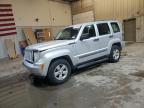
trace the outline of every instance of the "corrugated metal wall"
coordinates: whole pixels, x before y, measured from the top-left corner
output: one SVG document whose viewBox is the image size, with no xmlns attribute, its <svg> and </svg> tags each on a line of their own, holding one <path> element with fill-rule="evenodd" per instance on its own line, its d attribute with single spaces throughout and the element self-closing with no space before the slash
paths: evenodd
<svg viewBox="0 0 144 108">
<path fill-rule="evenodd" d="M 77 2 L 74 2 L 72 5 L 72 13 L 75 14 L 88 10 L 93 10 L 95 14 L 96 20 L 109 19 L 117 19 L 121 20 L 133 17 L 135 17 L 139 16 L 144 15 L 144 0 L 81 0 Z"/>
<path fill-rule="evenodd" d="M 136 42 L 144 42 L 144 16 L 139 16 L 141 17 L 137 17 L 136 20 Z"/>
<path fill-rule="evenodd" d="M 144 12 L 143 10 L 144 0 L 94 0 L 94 10 L 96 19 L 116 19 L 121 20 L 130 18 L 139 16 L 143 14 L 144 14 L 143 12 Z"/>
<path fill-rule="evenodd" d="M 72 3 L 72 14 L 74 15 L 83 12 L 90 11 L 90 10 L 94 12 L 95 18 L 95 20 L 110 20 L 108 19 L 119 20 L 121 22 L 126 19 L 136 18 L 136 35 L 137 33 L 136 41 L 139 42 L 144 42 L 144 0 L 82 0 Z"/>
<path fill-rule="evenodd" d="M 73 15 L 78 14 L 84 12 L 90 11 L 93 10 L 93 0 L 79 0 L 81 1 L 73 2 L 71 6 L 72 6 L 72 13 Z"/>
<path fill-rule="evenodd" d="M 124 19 L 136 18 L 136 42 L 144 42 L 144 0 L 96 0 L 92 1 L 94 2 L 94 9 L 95 17 L 96 19 L 94 20 L 106 20 L 111 19 L 118 20 L 122 22 L 123 22 Z"/>
</svg>

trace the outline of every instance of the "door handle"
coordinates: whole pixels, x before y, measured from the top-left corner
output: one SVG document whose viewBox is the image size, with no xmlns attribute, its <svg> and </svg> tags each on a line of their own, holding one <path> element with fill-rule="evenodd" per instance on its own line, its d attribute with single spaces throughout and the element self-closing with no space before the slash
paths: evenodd
<svg viewBox="0 0 144 108">
<path fill-rule="evenodd" d="M 99 38 L 97 38 L 92 41 L 96 42 L 94 41 L 99 41 Z"/>
<path fill-rule="evenodd" d="M 110 35 L 109 38 L 113 38 L 113 35 Z"/>
</svg>

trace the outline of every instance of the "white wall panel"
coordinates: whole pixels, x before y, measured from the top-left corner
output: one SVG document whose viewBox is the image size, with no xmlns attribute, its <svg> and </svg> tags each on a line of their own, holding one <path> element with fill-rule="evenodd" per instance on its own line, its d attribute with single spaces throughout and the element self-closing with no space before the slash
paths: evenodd
<svg viewBox="0 0 144 108">
<path fill-rule="evenodd" d="M 64 26 L 71 25 L 72 24 L 71 13 L 71 9 L 69 5 L 68 4 L 64 4 L 56 2 L 49 2 L 50 4 L 50 10 L 51 20 L 52 26 Z"/>
<path fill-rule="evenodd" d="M 71 9 L 69 4 L 65 4 L 57 2 L 54 2 L 46 0 L 0 0 L 0 4 L 2 3 L 6 4 L 8 3 L 12 4 L 13 8 L 14 15 L 15 17 L 15 21 L 17 26 L 57 26 L 70 25 L 72 20 L 71 17 Z M 39 22 L 36 22 L 35 19 L 38 18 L 39 20 Z M 54 17 L 54 21 L 53 19 Z M 66 20 L 63 20 L 64 19 Z"/>
<path fill-rule="evenodd" d="M 0 58 L 6 57 L 7 55 L 6 49 L 4 43 L 4 39 L 9 38 L 15 41 L 16 47 L 17 52 L 20 53 L 19 48 L 18 42 L 24 39 L 24 35 L 23 37 L 21 28 L 29 26 L 32 27 L 45 27 L 47 28 L 51 26 L 57 26 L 57 28 L 64 26 L 71 25 L 72 23 L 71 13 L 71 9 L 69 4 L 64 4 L 56 2 L 54 2 L 47 0 L 0 0 L 0 4 L 12 4 L 13 11 L 15 19 L 17 30 L 17 36 L 0 37 Z M 37 17 L 39 20 L 37 23 L 35 20 Z M 57 32 L 59 30 L 55 29 L 54 28 L 54 32 Z M 57 33 L 53 33 L 55 34 Z"/>
</svg>

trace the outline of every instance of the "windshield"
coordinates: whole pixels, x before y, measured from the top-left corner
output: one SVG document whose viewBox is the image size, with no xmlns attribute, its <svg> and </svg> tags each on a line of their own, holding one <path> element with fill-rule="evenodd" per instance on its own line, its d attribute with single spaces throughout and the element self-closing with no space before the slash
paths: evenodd
<svg viewBox="0 0 144 108">
<path fill-rule="evenodd" d="M 55 39 L 56 40 L 71 40 L 76 39 L 77 36 L 81 27 L 79 26 L 74 26 L 76 27 L 72 27 L 66 28 L 59 33 L 58 34 Z"/>
</svg>

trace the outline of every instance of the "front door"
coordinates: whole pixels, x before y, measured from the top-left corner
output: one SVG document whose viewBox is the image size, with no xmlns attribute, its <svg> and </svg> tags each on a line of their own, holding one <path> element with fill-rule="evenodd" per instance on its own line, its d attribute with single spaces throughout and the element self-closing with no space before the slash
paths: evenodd
<svg viewBox="0 0 144 108">
<path fill-rule="evenodd" d="M 77 53 L 76 57 L 79 63 L 86 62 L 95 58 L 96 58 L 96 51 L 98 48 L 97 38 L 96 35 L 95 28 L 93 24 L 90 25 L 86 25 L 84 28 L 81 36 L 85 35 L 89 36 L 85 39 L 81 40 L 80 39 L 77 43 L 77 49 L 78 55 Z M 97 46 L 96 44 L 97 42 Z"/>
</svg>

